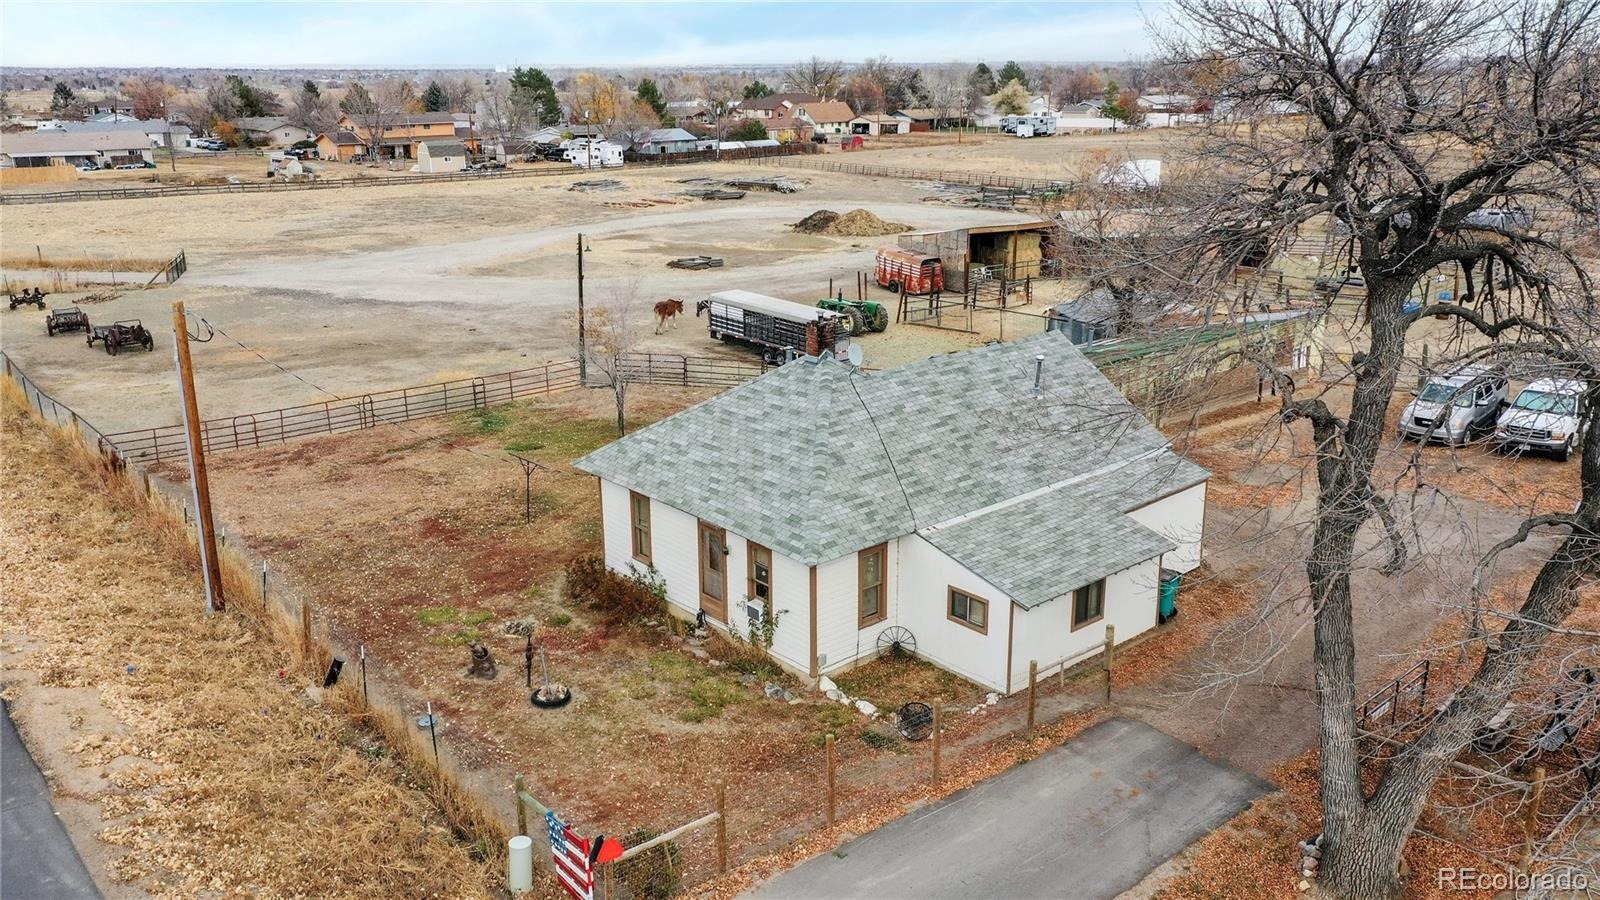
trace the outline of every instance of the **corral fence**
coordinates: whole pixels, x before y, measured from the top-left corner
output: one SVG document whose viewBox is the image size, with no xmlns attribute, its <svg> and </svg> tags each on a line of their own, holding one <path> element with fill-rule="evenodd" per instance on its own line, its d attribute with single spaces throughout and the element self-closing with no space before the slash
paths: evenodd
<svg viewBox="0 0 1600 900">
<path fill-rule="evenodd" d="M 158 280 L 164 278 L 169 285 L 177 281 L 187 270 L 186 251 L 181 251 L 159 271 L 154 274 L 145 287 L 152 285 Z"/>
<path fill-rule="evenodd" d="M 566 359 L 531 368 L 346 397 L 284 408 L 202 420 L 202 443 L 207 453 L 256 448 L 304 437 L 338 434 L 451 413 L 476 410 L 522 398 L 580 387 L 578 360 Z M 620 369 L 625 379 L 634 383 L 680 386 L 729 387 L 762 375 L 770 366 L 724 359 L 655 353 L 641 353 L 622 356 Z M 142 464 L 186 457 L 185 427 L 178 424 L 113 433 L 100 438 L 101 446 L 127 462 Z"/>
<path fill-rule="evenodd" d="M 647 166 L 756 160 L 756 161 L 813 154 L 820 152 L 814 144 L 793 142 L 775 147 L 761 147 L 724 150 L 712 150 L 658 154 L 641 154 L 630 152 L 624 156 L 628 162 Z"/>
<path fill-rule="evenodd" d="M 60 426 L 72 428 L 83 437 L 85 443 L 91 446 L 105 446 L 105 436 L 70 408 L 47 393 L 28 377 L 4 351 L 0 351 L 0 363 L 6 376 L 12 379 L 22 390 L 30 406 L 34 408 L 42 418 Z"/>
<path fill-rule="evenodd" d="M 816 170 L 875 177 L 1033 191 L 1069 190 L 1072 186 L 1072 182 L 994 174 L 947 170 L 937 170 L 808 159 L 787 159 L 776 164 Z"/>
<path fill-rule="evenodd" d="M 1361 706 L 1359 712 L 1359 728 L 1370 729 L 1382 722 L 1391 727 L 1409 723 L 1425 714 L 1431 666 L 1431 660 L 1424 658 L 1375 692 Z"/>
</svg>

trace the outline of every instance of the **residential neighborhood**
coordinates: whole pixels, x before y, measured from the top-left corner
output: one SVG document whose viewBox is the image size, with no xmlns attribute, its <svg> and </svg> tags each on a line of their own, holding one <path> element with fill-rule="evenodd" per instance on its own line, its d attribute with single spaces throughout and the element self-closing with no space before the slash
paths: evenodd
<svg viewBox="0 0 1600 900">
<path fill-rule="evenodd" d="M 0 898 L 299 897 L 1215 900 L 1588 897 L 1600 881 L 1600 545 L 1600 0 L 1466 4 L 1418 0 L 959 5 L 588 2 L 245 4 L 136 0 L 87 8 L 8 3 L 0 39 L 0 641 Z"/>
</svg>

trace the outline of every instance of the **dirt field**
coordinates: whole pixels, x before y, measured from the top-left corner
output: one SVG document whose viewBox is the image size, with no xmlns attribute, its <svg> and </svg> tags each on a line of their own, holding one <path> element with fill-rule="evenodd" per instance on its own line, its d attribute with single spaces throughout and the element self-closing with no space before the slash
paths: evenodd
<svg viewBox="0 0 1600 900">
<path fill-rule="evenodd" d="M 0 436 L 0 524 L 9 547 L 0 562 L 4 682 L 19 726 L 52 786 L 57 811 L 107 897 L 489 896 L 497 875 L 453 838 L 445 822 L 384 747 L 320 699 L 322 695 L 258 627 L 236 616 L 205 617 L 192 555 L 176 551 L 188 537 L 180 526 L 116 499 L 74 462 L 67 441 L 47 435 L 6 387 Z"/>
<path fill-rule="evenodd" d="M 1105 160 L 1148 159 L 1176 160 L 1175 146 L 1183 140 L 1188 129 L 1149 128 L 1140 130 L 1098 134 L 1066 133 L 1052 137 L 1022 139 L 1007 135 L 962 135 L 958 142 L 954 133 L 932 133 L 899 135 L 869 140 L 868 151 L 832 154 L 827 159 L 845 162 L 1065 180 L 1083 178 Z"/>
</svg>

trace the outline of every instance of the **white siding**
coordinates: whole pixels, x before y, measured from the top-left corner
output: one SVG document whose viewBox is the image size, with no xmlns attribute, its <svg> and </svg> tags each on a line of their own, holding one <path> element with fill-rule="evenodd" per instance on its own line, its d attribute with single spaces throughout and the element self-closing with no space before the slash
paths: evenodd
<svg viewBox="0 0 1600 900">
<path fill-rule="evenodd" d="M 1091 648 L 1103 645 L 1106 624 L 1115 625 L 1115 638 L 1119 644 L 1156 626 L 1159 562 L 1153 559 L 1106 578 L 1104 619 L 1071 630 L 1072 601 L 1070 594 L 1030 609 L 1017 607 L 1014 623 L 1011 688 L 1013 692 L 1027 688 L 1029 661 L 1038 661 L 1040 675 L 1058 672 L 1060 662 L 1067 658 L 1069 667 L 1092 657 Z"/>
<path fill-rule="evenodd" d="M 899 575 L 895 623 L 908 628 L 917 640 L 918 652 L 942 667 L 993 690 L 1004 691 L 1010 600 L 1004 593 L 918 535 L 908 535 L 899 539 Z M 948 617 L 948 593 L 951 586 L 989 602 L 987 633 L 979 632 Z"/>
<path fill-rule="evenodd" d="M 772 555 L 772 593 L 771 610 L 778 615 L 771 652 L 782 663 L 803 674 L 808 674 L 810 666 L 809 617 L 809 567 L 773 550 Z M 745 638 L 750 638 L 749 617 L 744 605 L 749 601 L 749 540 L 730 531 L 726 534 L 729 550 L 729 626 Z"/>
<path fill-rule="evenodd" d="M 1164 567 L 1186 573 L 1199 565 L 1202 555 L 1201 539 L 1203 530 L 1205 508 L 1206 482 L 1202 483 L 1126 513 L 1136 522 L 1171 539 L 1179 545 L 1176 549 L 1165 554 L 1161 562 Z"/>
</svg>

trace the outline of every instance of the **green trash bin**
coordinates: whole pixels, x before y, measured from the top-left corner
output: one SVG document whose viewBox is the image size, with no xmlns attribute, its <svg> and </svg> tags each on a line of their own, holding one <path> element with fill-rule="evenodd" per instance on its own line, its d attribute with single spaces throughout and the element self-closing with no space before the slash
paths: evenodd
<svg viewBox="0 0 1600 900">
<path fill-rule="evenodd" d="M 1162 568 L 1160 576 L 1158 612 L 1158 624 L 1162 624 L 1177 616 L 1177 600 L 1183 573 Z"/>
</svg>

